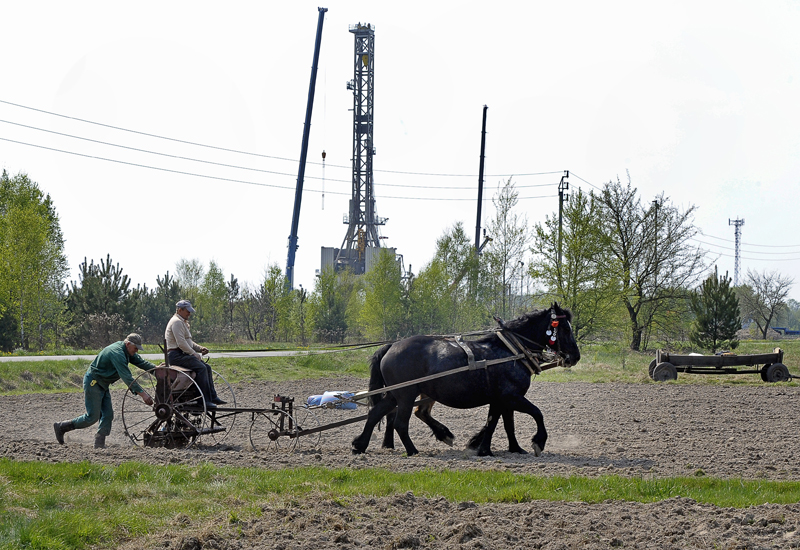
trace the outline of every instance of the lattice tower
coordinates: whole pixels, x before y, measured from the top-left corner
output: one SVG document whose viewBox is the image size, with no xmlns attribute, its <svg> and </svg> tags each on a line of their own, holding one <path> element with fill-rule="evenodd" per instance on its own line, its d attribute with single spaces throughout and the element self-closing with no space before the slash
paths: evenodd
<svg viewBox="0 0 800 550">
<path fill-rule="evenodd" d="M 738 287 L 739 283 L 740 263 L 740 250 L 741 228 L 744 224 L 746 220 L 737 218 L 736 220 L 729 220 L 729 226 L 732 225 L 735 227 L 735 255 L 734 278 L 734 286 Z"/>
<path fill-rule="evenodd" d="M 368 247 L 381 248 L 378 226 L 384 225 L 387 220 L 376 215 L 373 181 L 373 157 L 376 153 L 373 141 L 374 87 L 374 25 L 360 23 L 350 26 L 349 30 L 355 36 L 354 61 L 354 79 L 348 83 L 348 89 L 353 90 L 353 146 L 352 169 L 352 194 L 349 206 L 349 212 L 344 219 L 344 223 L 348 225 L 348 230 L 336 258 L 336 269 L 349 267 L 357 274 L 364 274 L 366 251 Z"/>
</svg>

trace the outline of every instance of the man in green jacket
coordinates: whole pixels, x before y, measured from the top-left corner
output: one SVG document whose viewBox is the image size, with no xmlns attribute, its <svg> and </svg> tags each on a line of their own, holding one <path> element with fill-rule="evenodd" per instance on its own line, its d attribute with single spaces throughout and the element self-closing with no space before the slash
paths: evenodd
<svg viewBox="0 0 800 550">
<path fill-rule="evenodd" d="M 86 413 L 69 421 L 54 423 L 54 429 L 56 438 L 59 444 L 64 444 L 64 434 L 75 429 L 87 428 L 100 421 L 94 444 L 95 448 L 105 448 L 105 438 L 110 434 L 113 418 L 112 402 L 109 386 L 121 378 L 134 395 L 139 395 L 148 406 L 153 404 L 152 398 L 134 381 L 128 363 L 132 364 L 147 372 L 156 366 L 142 358 L 138 353 L 142 349 L 142 337 L 138 334 L 132 333 L 123 340 L 112 344 L 103 349 L 92 362 L 84 377 L 83 385 L 84 389 Z"/>
</svg>

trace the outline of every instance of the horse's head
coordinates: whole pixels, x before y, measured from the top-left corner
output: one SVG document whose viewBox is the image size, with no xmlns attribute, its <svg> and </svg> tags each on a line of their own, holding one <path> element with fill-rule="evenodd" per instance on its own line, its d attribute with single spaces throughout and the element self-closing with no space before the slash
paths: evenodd
<svg viewBox="0 0 800 550">
<path fill-rule="evenodd" d="M 553 314 L 558 324 L 553 328 L 556 332 L 556 343 L 555 348 L 564 361 L 564 366 L 568 367 L 577 364 L 580 359 L 580 351 L 574 336 L 571 324 L 572 314 L 570 310 L 561 308 L 555 301 L 548 312 L 551 326 L 553 325 Z"/>
<path fill-rule="evenodd" d="M 577 364 L 580 359 L 580 352 L 573 333 L 571 324 L 572 314 L 568 309 L 563 309 L 555 301 L 549 309 L 531 312 L 523 315 L 506 323 L 505 327 L 523 336 L 529 340 L 537 344 L 543 349 L 549 349 L 555 351 L 563 360 L 563 364 L 568 367 Z"/>
</svg>

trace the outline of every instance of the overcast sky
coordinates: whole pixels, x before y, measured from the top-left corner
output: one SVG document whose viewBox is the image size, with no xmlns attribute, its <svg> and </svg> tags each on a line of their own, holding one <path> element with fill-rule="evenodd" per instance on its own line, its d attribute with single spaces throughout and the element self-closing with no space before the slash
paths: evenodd
<svg viewBox="0 0 800 550">
<path fill-rule="evenodd" d="M 295 266 L 295 283 L 311 289 L 320 261 L 320 246 L 341 247 L 351 186 L 352 96 L 345 84 L 353 78 L 354 38 L 348 26 L 361 22 L 375 25 L 375 189 L 378 214 L 389 219 L 381 232 L 416 274 L 432 257 L 436 239 L 458 221 L 474 236 L 482 108 L 488 105 L 484 222 L 494 213 L 489 200 L 500 182 L 512 175 L 520 194 L 520 208 L 534 224 L 557 211 L 557 184 L 564 170 L 570 170 L 570 189 L 598 190 L 605 181 L 630 178 L 646 204 L 662 192 L 678 207 L 697 206 L 695 222 L 703 233 L 694 244 L 710 251 L 708 261 L 734 276 L 734 230 L 728 220 L 744 219 L 740 273 L 774 271 L 796 280 L 790 296 L 800 300 L 800 234 L 797 224 L 800 159 L 800 4 L 796 2 L 693 2 L 496 2 L 479 9 L 455 2 L 330 2 L 325 17 Z M 55 200 L 74 281 L 84 257 L 97 262 L 108 254 L 134 282 L 151 286 L 181 258 L 216 262 L 228 276 L 255 284 L 272 263 L 285 270 L 319 4 L 304 2 L 29 2 L 4 2 L 0 10 L 4 46 L 0 50 L 0 166 L 12 175 L 24 172 Z"/>
</svg>

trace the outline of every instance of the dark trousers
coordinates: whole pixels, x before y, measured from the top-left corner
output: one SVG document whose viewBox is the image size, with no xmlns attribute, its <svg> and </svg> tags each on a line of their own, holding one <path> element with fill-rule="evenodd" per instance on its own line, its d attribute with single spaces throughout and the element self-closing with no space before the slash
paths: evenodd
<svg viewBox="0 0 800 550">
<path fill-rule="evenodd" d="M 193 355 L 187 354 L 179 349 L 169 351 L 168 356 L 170 365 L 178 366 L 189 369 L 195 373 L 195 381 L 203 394 L 205 401 L 211 401 L 218 398 L 214 386 L 212 372 L 210 366 Z"/>
</svg>

